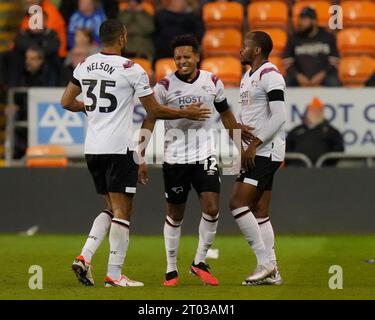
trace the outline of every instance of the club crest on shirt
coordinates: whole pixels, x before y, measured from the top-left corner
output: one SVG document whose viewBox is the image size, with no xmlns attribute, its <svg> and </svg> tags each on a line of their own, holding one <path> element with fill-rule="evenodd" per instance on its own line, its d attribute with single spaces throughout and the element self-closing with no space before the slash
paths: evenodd
<svg viewBox="0 0 375 320">
<path fill-rule="evenodd" d="M 204 85 L 201 87 L 202 89 L 203 90 L 209 94 L 213 93 L 213 91 L 211 87 L 209 86 Z"/>
<path fill-rule="evenodd" d="M 183 92 L 179 90 L 178 90 L 173 93 L 176 97 L 181 96 Z"/>
</svg>

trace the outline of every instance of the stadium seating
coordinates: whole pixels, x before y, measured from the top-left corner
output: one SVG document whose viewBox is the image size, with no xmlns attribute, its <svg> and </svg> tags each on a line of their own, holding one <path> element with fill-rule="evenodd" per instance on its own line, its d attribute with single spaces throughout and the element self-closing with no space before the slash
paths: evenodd
<svg viewBox="0 0 375 320">
<path fill-rule="evenodd" d="M 327 29 L 330 17 L 329 8 L 331 5 L 330 1 L 300 1 L 294 4 L 292 11 L 293 21 L 293 22 L 294 27 L 296 27 L 298 23 L 298 19 L 299 15 L 303 8 L 307 6 L 312 8 L 316 10 L 318 19 L 318 25 Z"/>
<path fill-rule="evenodd" d="M 343 20 L 345 28 L 352 27 L 375 27 L 375 2 L 369 1 L 346 1 L 341 4 L 343 11 Z"/>
<path fill-rule="evenodd" d="M 272 53 L 278 55 L 282 53 L 286 45 L 287 39 L 287 34 L 284 30 L 276 28 L 272 28 L 268 29 L 269 28 L 263 28 L 261 31 L 268 33 L 271 37 L 273 41 L 273 49 Z M 256 29 L 254 29 L 250 31 L 256 31 Z"/>
<path fill-rule="evenodd" d="M 251 29 L 260 28 L 281 28 L 285 29 L 287 27 L 288 19 L 288 7 L 284 2 L 280 1 L 272 1 L 270 2 L 253 2 L 248 5 L 248 22 Z"/>
<path fill-rule="evenodd" d="M 340 60 L 339 73 L 341 80 L 345 86 L 353 86 L 358 87 L 363 86 L 364 82 L 370 77 L 375 70 L 375 59 L 367 56 L 355 56 L 351 57 L 345 57 Z"/>
<path fill-rule="evenodd" d="M 207 57 L 214 56 L 232 55 L 238 57 L 242 44 L 242 36 L 240 32 L 236 29 L 230 28 L 225 29 L 213 29 L 207 30 L 202 41 L 203 56 Z"/>
<path fill-rule="evenodd" d="M 156 61 L 155 68 L 155 81 L 157 82 L 163 78 L 168 74 L 175 72 L 176 68 L 176 66 L 173 58 L 164 58 Z"/>
<path fill-rule="evenodd" d="M 242 68 L 241 64 L 239 60 L 233 57 L 210 57 L 212 58 L 207 58 L 202 61 L 201 68 L 205 70 L 209 71 L 213 73 L 221 79 L 226 87 L 238 87 L 240 83 L 242 75 Z"/>
<path fill-rule="evenodd" d="M 274 55 L 273 55 L 269 57 L 269 61 L 276 65 L 283 76 L 284 74 L 285 76 L 285 69 L 284 64 L 281 57 Z"/>
<path fill-rule="evenodd" d="M 375 30 L 367 28 L 350 28 L 348 29 L 344 29 L 338 33 L 337 40 L 338 47 L 341 55 L 343 56 L 352 55 L 359 55 L 363 54 L 375 56 Z"/>
<path fill-rule="evenodd" d="M 26 167 L 67 167 L 68 161 L 65 148 L 60 146 L 50 145 L 39 145 L 37 146 L 31 146 L 27 148 L 26 155 Z"/>
<path fill-rule="evenodd" d="M 242 29 L 243 23 L 243 18 L 244 14 L 243 7 L 241 4 L 234 2 L 215 2 L 211 3 L 208 3 L 203 6 L 203 20 L 207 29 L 214 28 L 219 28 L 230 27 L 240 29 Z"/>
<path fill-rule="evenodd" d="M 140 65 L 146 72 L 149 78 L 151 78 L 152 74 L 152 67 L 150 61 L 146 59 L 142 58 L 132 58 L 131 60 L 136 63 Z"/>
</svg>

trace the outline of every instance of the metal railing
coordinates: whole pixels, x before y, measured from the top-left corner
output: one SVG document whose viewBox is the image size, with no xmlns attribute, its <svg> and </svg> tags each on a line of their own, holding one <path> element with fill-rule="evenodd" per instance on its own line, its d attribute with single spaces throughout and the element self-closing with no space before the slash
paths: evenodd
<svg viewBox="0 0 375 320">
<path fill-rule="evenodd" d="M 374 162 L 375 154 L 371 155 L 357 154 L 347 154 L 340 152 L 331 152 L 323 155 L 318 159 L 315 166 L 320 169 L 326 161 L 331 160 L 364 160 L 367 168 L 373 168 L 374 166 Z"/>
<path fill-rule="evenodd" d="M 306 155 L 301 153 L 290 152 L 285 154 L 285 160 L 296 160 L 302 162 L 307 168 L 311 168 L 314 166 L 311 160 Z"/>
<path fill-rule="evenodd" d="M 6 125 L 5 132 L 6 130 L 5 149 L 5 159 L 8 166 L 18 165 L 22 162 L 14 160 L 14 152 L 15 136 L 15 132 L 16 128 L 27 128 L 28 126 L 27 121 L 16 121 L 16 116 L 17 112 L 7 112 L 6 117 Z M 8 88 L 7 103 L 9 105 L 15 105 L 15 93 L 27 93 L 29 88 L 25 87 L 18 87 L 16 88 Z"/>
</svg>

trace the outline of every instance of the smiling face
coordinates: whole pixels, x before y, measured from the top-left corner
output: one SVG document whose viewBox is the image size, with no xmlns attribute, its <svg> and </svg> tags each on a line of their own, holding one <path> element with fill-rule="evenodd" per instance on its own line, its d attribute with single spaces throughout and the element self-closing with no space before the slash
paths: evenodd
<svg viewBox="0 0 375 320">
<path fill-rule="evenodd" d="M 200 60 L 199 54 L 196 51 L 195 53 L 192 46 L 179 46 L 174 49 L 174 58 L 177 69 L 177 72 L 181 75 L 185 77 L 189 77 L 190 76 L 197 70 L 197 66 Z"/>
</svg>

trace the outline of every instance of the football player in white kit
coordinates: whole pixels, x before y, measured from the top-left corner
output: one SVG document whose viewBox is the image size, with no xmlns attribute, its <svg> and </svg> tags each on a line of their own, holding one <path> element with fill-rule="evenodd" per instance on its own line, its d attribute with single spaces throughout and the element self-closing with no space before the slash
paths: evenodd
<svg viewBox="0 0 375 320">
<path fill-rule="evenodd" d="M 100 26 L 100 36 L 104 47 L 102 52 L 91 56 L 80 63 L 73 72 L 73 77 L 66 89 L 61 100 L 61 104 L 65 109 L 75 112 L 86 112 L 88 119 L 88 125 L 85 143 L 85 155 L 88 168 L 93 178 L 97 193 L 104 195 L 107 206 L 95 220 L 87 240 L 79 256 L 74 260 L 72 268 L 79 281 L 85 285 L 90 286 L 94 284 L 91 272 L 91 260 L 98 247 L 109 232 L 110 251 L 107 274 L 104 281 L 106 287 L 144 286 L 142 282 L 130 280 L 121 273 L 128 246 L 130 221 L 133 197 L 136 192 L 136 186 L 138 178 L 138 169 L 137 158 L 134 152 L 136 144 L 133 140 L 133 99 L 136 94 L 148 113 L 155 118 L 176 119 L 184 117 L 194 120 L 204 120 L 210 116 L 211 111 L 197 104 L 188 107 L 182 110 L 173 109 L 160 105 L 155 99 L 146 72 L 137 64 L 123 57 L 127 39 L 126 27 L 118 20 L 107 20 Z M 79 102 L 76 98 L 81 92 L 84 102 Z"/>
<path fill-rule="evenodd" d="M 285 135 L 286 109 L 284 100 L 285 82 L 277 67 L 267 60 L 273 48 L 272 40 L 267 33 L 261 31 L 247 32 L 244 42 L 244 46 L 241 52 L 241 64 L 250 65 L 251 69 L 244 74 L 240 87 L 240 120 L 243 124 L 255 127 L 254 138 L 248 146 L 244 144 L 241 160 L 241 169 L 234 186 L 230 206 L 233 215 L 240 229 L 257 256 L 257 266 L 253 274 L 246 278 L 242 285 L 267 284 L 281 284 L 282 280 L 277 268 L 274 246 L 274 234 L 269 215 L 269 210 L 273 180 L 274 175 L 284 159 L 285 153 Z"/>
<path fill-rule="evenodd" d="M 214 138 L 212 129 L 216 118 L 212 117 L 203 122 L 183 120 L 165 120 L 165 138 L 163 172 L 167 209 L 164 227 L 164 234 L 167 262 L 164 286 L 176 286 L 178 281 L 177 254 L 187 199 L 191 186 L 195 189 L 199 197 L 202 212 L 199 228 L 199 242 L 195 257 L 190 267 L 190 272 L 199 278 L 205 284 L 217 286 L 220 282 L 209 272 L 209 267 L 205 262 L 207 252 L 214 240 L 218 224 L 219 214 L 220 177 L 217 163 Z M 212 110 L 216 109 L 225 128 L 229 130 L 229 134 L 233 137 L 233 129 L 240 129 L 244 138 L 251 138 L 250 129 L 237 123 L 235 118 L 230 109 L 224 94 L 224 86 L 221 80 L 213 74 L 203 70 L 199 70 L 197 66 L 200 58 L 199 51 L 199 43 L 193 35 L 180 35 L 173 40 L 172 45 L 177 71 L 160 80 L 154 89 L 156 97 L 160 103 L 166 104 L 174 109 L 179 109 L 194 101 L 201 102 Z M 146 117 L 143 127 L 152 131 L 155 121 Z M 145 180 L 146 176 L 146 165 L 140 165 L 140 181 Z M 200 136 L 199 144 L 196 144 L 196 137 L 193 132 Z"/>
</svg>

